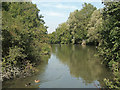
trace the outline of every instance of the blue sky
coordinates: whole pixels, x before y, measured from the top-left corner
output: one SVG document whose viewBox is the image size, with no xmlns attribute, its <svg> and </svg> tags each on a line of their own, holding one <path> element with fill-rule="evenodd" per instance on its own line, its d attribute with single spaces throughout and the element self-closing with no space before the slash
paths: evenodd
<svg viewBox="0 0 120 90">
<path fill-rule="evenodd" d="M 69 0 L 69 3 L 68 0 L 63 0 L 65 1 L 61 0 L 48 0 L 50 1 L 46 0 L 42 1 L 44 0 L 32 0 L 33 3 L 37 5 L 37 6 L 40 11 L 39 15 L 40 14 L 41 14 L 45 17 L 43 18 L 46 24 L 45 25 L 49 27 L 48 29 L 48 33 L 52 33 L 58 26 L 60 24 L 66 21 L 67 21 L 68 18 L 71 11 L 72 12 L 76 10 L 76 9 L 80 10 L 82 8 L 82 4 L 85 2 L 90 3 L 98 9 L 101 8 L 105 7 L 104 6 L 101 2 L 101 0 L 90 0 L 92 1 L 88 0 L 84 0 L 84 2 L 83 2 L 76 0 L 72 1 L 74 0 Z"/>
</svg>

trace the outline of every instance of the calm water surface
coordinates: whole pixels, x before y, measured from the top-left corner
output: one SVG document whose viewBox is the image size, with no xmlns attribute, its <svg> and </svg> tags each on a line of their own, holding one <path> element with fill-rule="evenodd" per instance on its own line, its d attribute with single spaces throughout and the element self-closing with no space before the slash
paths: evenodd
<svg viewBox="0 0 120 90">
<path fill-rule="evenodd" d="M 17 79 L 5 82 L 3 87 L 14 88 L 52 88 L 96 88 L 105 87 L 103 80 L 106 76 L 107 78 L 111 76 L 109 71 L 105 68 L 105 66 L 100 64 L 100 58 L 96 57 L 95 54 L 97 53 L 95 47 L 89 46 L 71 45 L 52 45 L 52 52 L 50 57 L 48 60 L 48 62 L 42 63 L 37 67 L 37 68 L 39 72 L 32 76 L 22 79 Z M 37 79 L 41 80 L 40 83 L 35 84 L 34 80 Z M 25 84 L 30 82 L 31 84 L 31 86 L 25 87 Z"/>
</svg>

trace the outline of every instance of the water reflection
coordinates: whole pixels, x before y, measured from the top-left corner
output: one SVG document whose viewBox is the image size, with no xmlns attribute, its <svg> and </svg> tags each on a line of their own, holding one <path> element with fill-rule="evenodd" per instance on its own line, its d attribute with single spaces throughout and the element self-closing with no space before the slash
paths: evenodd
<svg viewBox="0 0 120 90">
<path fill-rule="evenodd" d="M 100 58 L 94 56 L 97 52 L 95 48 L 95 47 L 88 46 L 74 45 L 51 45 L 52 49 L 51 56 L 49 57 L 42 57 L 43 62 L 37 67 L 38 71 L 37 73 L 30 77 L 29 77 L 22 79 L 16 79 L 11 81 L 7 81 L 4 85 L 4 87 L 9 88 L 48 88 L 89 88 L 104 87 L 105 83 L 104 85 L 103 79 L 106 77 L 110 77 L 111 74 L 110 73 L 105 67 L 105 66 L 100 64 Z M 29 87 L 25 87 L 25 84 L 29 82 L 31 82 L 31 86 Z M 36 79 L 40 80 L 40 83 L 37 83 L 37 84 L 33 81 Z"/>
<path fill-rule="evenodd" d="M 101 87 L 103 83 L 103 81 L 102 83 L 103 78 L 108 77 L 110 73 L 109 73 L 105 67 L 106 66 L 101 65 L 100 62 L 100 58 L 96 57 L 95 54 L 97 53 L 95 47 L 75 45 L 52 45 L 52 51 L 59 59 L 62 63 L 67 65 L 69 67 L 70 73 L 73 77 L 79 78 L 79 77 L 83 79 L 86 84 L 91 83 L 96 80 L 101 82 Z"/>
</svg>

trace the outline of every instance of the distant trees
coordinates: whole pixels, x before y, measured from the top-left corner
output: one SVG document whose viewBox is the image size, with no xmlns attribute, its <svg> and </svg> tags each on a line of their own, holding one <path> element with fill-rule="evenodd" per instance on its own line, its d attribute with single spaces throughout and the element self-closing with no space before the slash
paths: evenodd
<svg viewBox="0 0 120 90">
<path fill-rule="evenodd" d="M 68 22 L 70 26 L 69 30 L 70 29 L 72 34 L 75 39 L 75 43 L 82 43 L 80 42 L 84 39 L 86 39 L 87 29 L 88 28 L 86 28 L 92 14 L 95 9 L 96 11 L 96 9 L 93 5 L 85 3 L 84 2 L 83 7 L 82 9 L 78 11 L 77 9 L 73 14 L 71 13 L 67 22 Z"/>
<path fill-rule="evenodd" d="M 37 60 L 40 60 L 41 54 L 46 53 L 47 53 L 50 51 L 49 46 L 50 45 L 46 44 L 48 42 L 47 29 L 45 25 L 44 25 L 45 23 L 43 19 L 42 20 L 43 16 L 39 16 L 38 14 L 39 10 L 37 9 L 36 5 L 33 4 L 28 2 L 3 2 L 2 5 L 2 59 L 3 57 L 2 62 L 3 72 L 5 73 L 8 71 L 10 71 L 15 67 L 19 65 L 25 67 L 25 62 L 28 61 L 33 62 Z M 13 71 L 14 73 L 14 70 Z"/>
<path fill-rule="evenodd" d="M 74 12 L 70 13 L 70 15 L 67 21 L 64 23 L 60 25 L 59 26 L 54 33 L 56 36 L 58 40 L 58 43 L 63 43 L 61 44 L 66 43 L 74 43 L 72 44 L 77 43 L 81 43 L 83 39 L 87 39 L 86 34 L 87 36 L 87 24 L 89 23 L 90 19 L 91 16 L 94 11 L 95 9 L 96 11 L 96 7 L 93 6 L 93 5 L 85 3 L 84 5 L 83 3 L 83 8 L 80 10 L 75 10 Z"/>
<path fill-rule="evenodd" d="M 102 19 L 102 13 L 101 15 L 100 10 L 95 10 L 92 14 L 89 22 L 87 26 L 87 43 L 90 44 L 95 44 L 95 45 L 99 44 L 101 40 L 100 39 L 100 33 L 102 25 L 103 20 Z M 102 10 L 102 9 L 101 8 L 101 10 Z"/>
<path fill-rule="evenodd" d="M 60 43 L 63 44 L 69 44 L 71 41 L 72 34 L 71 36 L 69 29 L 69 25 L 67 23 L 63 23 L 61 24 L 60 24 L 56 30 L 56 32 L 54 32 L 51 34 L 49 34 L 50 39 L 50 43 L 55 44 L 59 43 L 60 45 Z"/>
<path fill-rule="evenodd" d="M 95 10 L 97 9 L 90 4 L 83 4 L 83 8 L 80 10 L 75 10 L 74 12 L 70 13 L 70 15 L 67 21 L 68 22 L 65 22 L 64 27 L 60 27 L 61 26 L 57 27 L 60 29 L 55 30 L 57 31 L 53 33 L 50 35 L 54 34 L 54 35 L 59 42 L 60 43 L 66 43 L 65 39 L 66 41 L 67 39 L 69 43 L 78 44 L 78 43 L 82 43 L 82 40 L 86 41 L 87 44 L 91 44 L 99 46 L 98 47 L 98 49 L 99 55 L 103 57 L 103 63 L 105 63 L 113 72 L 114 76 L 113 80 L 105 79 L 106 85 L 110 88 L 115 88 L 120 89 L 120 1 L 116 2 L 113 0 L 111 2 L 106 0 L 103 0 L 103 2 L 105 6 L 103 9 Z M 71 37 L 66 37 L 65 38 L 64 33 L 68 33 L 69 34 L 67 35 Z M 68 27 L 68 29 L 64 28 L 65 27 Z M 57 41 L 56 43 L 58 43 Z"/>
<path fill-rule="evenodd" d="M 64 43 L 62 44 L 70 43 L 71 35 L 70 36 L 69 25 L 67 23 L 64 23 L 60 24 L 58 28 L 56 30 L 57 39 L 60 40 L 57 42 Z"/>
</svg>

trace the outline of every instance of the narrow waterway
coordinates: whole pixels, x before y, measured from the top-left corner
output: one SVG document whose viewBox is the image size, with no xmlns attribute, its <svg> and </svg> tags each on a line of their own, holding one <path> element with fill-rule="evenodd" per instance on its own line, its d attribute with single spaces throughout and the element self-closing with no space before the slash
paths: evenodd
<svg viewBox="0 0 120 90">
<path fill-rule="evenodd" d="M 96 48 L 92 46 L 88 46 L 72 45 L 52 45 L 52 50 L 51 55 L 48 61 L 49 62 L 42 63 L 37 67 L 38 71 L 35 75 L 21 79 L 17 78 L 19 79 L 12 80 L 5 82 L 3 87 L 10 88 L 96 88 L 105 87 L 105 84 L 103 80 L 105 77 L 110 78 L 111 76 L 110 71 L 106 69 L 104 65 L 101 65 L 100 60 L 101 59 L 94 55 L 97 53 Z M 40 81 L 40 82 L 36 84 L 34 81 L 35 79 L 39 79 Z M 31 85 L 27 87 L 24 85 L 27 83 L 31 83 Z"/>
</svg>

